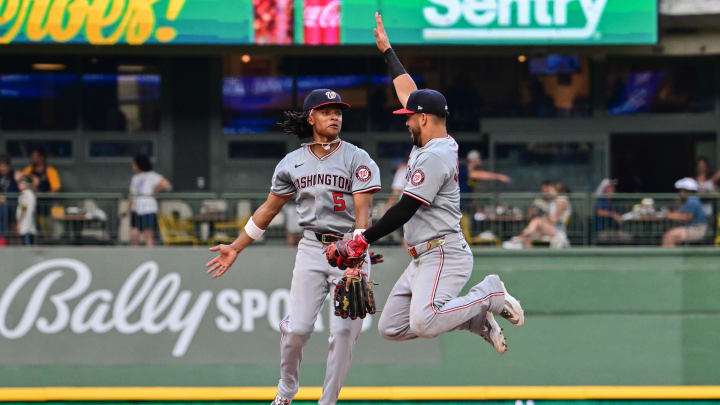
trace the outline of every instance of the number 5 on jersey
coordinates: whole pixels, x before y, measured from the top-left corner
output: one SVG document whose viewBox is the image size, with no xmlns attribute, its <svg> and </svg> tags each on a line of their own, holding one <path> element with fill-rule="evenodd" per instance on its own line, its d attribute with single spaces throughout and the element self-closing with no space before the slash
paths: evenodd
<svg viewBox="0 0 720 405">
<path fill-rule="evenodd" d="M 343 193 L 339 192 L 334 192 L 333 194 L 332 192 L 333 198 L 333 200 L 335 204 L 334 207 L 334 211 L 344 211 L 346 208 L 346 204 L 343 198 L 344 197 Z"/>
</svg>

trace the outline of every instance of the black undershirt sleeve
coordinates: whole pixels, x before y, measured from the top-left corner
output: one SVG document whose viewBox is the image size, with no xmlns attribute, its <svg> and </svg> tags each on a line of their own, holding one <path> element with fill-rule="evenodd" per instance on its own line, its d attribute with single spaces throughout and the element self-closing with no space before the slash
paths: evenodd
<svg viewBox="0 0 720 405">
<path fill-rule="evenodd" d="M 372 243 L 396 230 L 409 221 L 422 204 L 419 200 L 403 195 L 400 200 L 387 211 L 379 221 L 366 230 L 363 234 L 368 243 Z"/>
</svg>

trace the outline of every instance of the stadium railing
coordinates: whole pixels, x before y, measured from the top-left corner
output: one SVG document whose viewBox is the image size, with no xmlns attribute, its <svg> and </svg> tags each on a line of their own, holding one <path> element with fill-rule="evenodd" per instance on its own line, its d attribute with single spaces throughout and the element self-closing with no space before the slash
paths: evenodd
<svg viewBox="0 0 720 405">
<path fill-rule="evenodd" d="M 564 222 L 566 235 L 572 246 L 638 245 L 645 246 L 661 245 L 662 235 L 670 229 L 684 224 L 666 218 L 666 213 L 682 206 L 678 194 L 616 194 L 605 196 L 582 193 L 573 193 L 567 196 L 571 212 Z M 118 193 L 38 193 L 37 197 L 36 222 L 37 232 L 36 243 L 46 245 L 124 245 L 129 243 L 131 217 L 126 215 L 127 194 Z M 229 243 L 235 238 L 250 216 L 266 199 L 267 193 L 162 193 L 157 196 L 161 229 L 155 229 L 156 245 Z M 521 233 L 533 218 L 546 216 L 553 211 L 554 198 L 533 193 L 484 193 L 463 195 L 461 199 L 462 227 L 468 241 L 475 246 L 495 246 Z M 297 214 L 292 203 L 288 204 L 270 224 L 262 242 L 279 244 L 286 242 L 288 233 L 297 234 L 302 231 L 297 224 Z M 0 204 L 0 244 L 18 245 L 20 237 L 15 230 L 17 199 L 17 194 L 7 196 L 7 202 Z M 707 232 L 700 240 L 685 243 L 691 245 L 713 245 L 719 236 L 717 219 L 720 194 L 702 194 L 701 199 L 706 214 Z M 373 219 L 378 220 L 387 209 L 388 194 L 379 194 L 374 197 Z M 385 244 L 400 244 L 402 240 L 401 232 L 396 232 L 379 241 Z M 603 208 L 615 212 L 614 217 L 597 216 L 596 208 Z M 533 245 L 547 245 L 550 240 L 539 235 Z"/>
</svg>

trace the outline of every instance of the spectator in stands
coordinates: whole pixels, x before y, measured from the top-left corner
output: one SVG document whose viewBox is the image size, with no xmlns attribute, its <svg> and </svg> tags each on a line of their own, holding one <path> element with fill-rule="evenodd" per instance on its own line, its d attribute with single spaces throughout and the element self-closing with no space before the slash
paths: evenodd
<svg viewBox="0 0 720 405">
<path fill-rule="evenodd" d="M 392 183 L 392 193 L 391 197 L 387 200 L 386 205 L 386 209 L 393 205 L 400 197 L 405 187 L 407 180 L 406 181 L 407 169 L 407 163 L 405 159 L 399 158 L 394 161 L 393 167 L 395 168 L 395 172 Z"/>
<path fill-rule="evenodd" d="M 616 191 L 617 180 L 607 178 L 602 180 L 595 192 L 598 197 L 595 208 L 594 223 L 594 227 L 596 235 L 598 241 L 603 242 L 620 241 L 625 242 L 631 240 L 632 236 L 628 233 L 620 230 L 621 225 L 623 221 L 621 215 L 612 202 L 612 196 Z"/>
<path fill-rule="evenodd" d="M 36 197 L 33 191 L 33 177 L 25 175 L 21 177 L 18 183 L 19 189 L 21 193 L 18 202 L 18 206 L 16 210 L 16 230 L 21 239 L 23 245 L 30 245 L 34 244 L 35 235 L 37 234 L 37 230 L 35 222 L 36 212 Z"/>
<path fill-rule="evenodd" d="M 700 186 L 696 180 L 692 178 L 687 177 L 679 180 L 675 183 L 675 187 L 678 191 L 680 195 L 680 199 L 683 204 L 679 211 L 667 213 L 667 218 L 676 221 L 683 222 L 682 226 L 672 228 L 664 234 L 662 243 L 663 247 L 675 247 L 678 242 L 686 242 L 702 240 L 706 235 L 708 226 L 707 225 L 706 215 L 699 198 L 695 194 L 699 191 Z"/>
<path fill-rule="evenodd" d="M 161 175 L 153 171 L 152 163 L 147 155 L 138 155 L 134 157 L 134 162 L 132 167 L 134 172 L 130 185 L 130 194 L 126 214 L 131 216 L 131 246 L 138 246 L 140 233 L 143 234 L 146 248 L 154 246 L 154 231 L 157 226 L 157 220 L 158 204 L 153 195 L 163 191 L 172 189 L 169 181 Z"/>
<path fill-rule="evenodd" d="M 528 218 L 542 217 L 546 216 L 550 209 L 550 204 L 555 197 L 549 192 L 549 188 L 553 182 L 549 180 L 545 180 L 541 185 L 540 191 L 541 195 L 536 198 L 533 201 L 528 211 Z"/>
<path fill-rule="evenodd" d="M 699 157 L 696 162 L 695 180 L 698 182 L 699 187 L 698 194 L 709 193 L 716 193 L 718 180 L 720 180 L 720 171 L 716 171 L 713 175 L 706 157 Z M 713 201 L 707 199 L 703 201 L 703 208 L 707 216 L 712 217 L 713 213 Z"/>
<path fill-rule="evenodd" d="M 506 183 L 511 181 L 510 177 L 506 175 L 482 170 L 480 168 L 483 162 L 480 152 L 476 150 L 470 150 L 466 156 L 466 161 L 464 165 L 459 165 L 458 170 L 458 181 L 461 194 L 475 192 L 479 181 L 499 181 Z M 479 216 L 483 218 L 486 214 L 483 207 L 480 206 L 478 200 L 469 200 L 461 197 L 461 210 L 466 212 L 475 213 L 473 217 Z"/>
<path fill-rule="evenodd" d="M 530 222 L 520 235 L 514 237 L 510 240 L 504 242 L 502 246 L 507 249 L 515 249 L 530 248 L 534 240 L 546 240 L 550 242 L 550 246 L 554 248 L 560 248 L 569 247 L 569 242 L 567 238 L 566 228 L 571 214 L 571 207 L 568 196 L 569 191 L 565 185 L 559 181 L 553 181 L 547 187 L 547 192 L 554 197 L 548 207 L 548 213 L 544 216 L 537 216 L 529 221 Z"/>
<path fill-rule="evenodd" d="M 16 174 L 11 167 L 11 161 L 9 155 L 0 155 L 0 246 L 3 246 L 7 245 L 7 236 L 10 218 L 10 213 L 13 208 L 12 200 L 10 202 L 5 194 L 10 193 L 15 193 L 19 192 L 18 185 L 16 179 Z"/>
<path fill-rule="evenodd" d="M 479 151 L 475 150 L 470 150 L 467 155 L 467 179 L 466 183 L 470 186 L 470 193 L 474 187 L 472 180 L 489 181 L 499 181 L 504 183 L 508 183 L 512 181 L 510 177 L 504 174 L 480 170 L 483 162 Z M 462 186 L 461 184 L 461 192 L 463 192 Z"/>
<path fill-rule="evenodd" d="M 713 175 L 711 172 L 708 159 L 704 157 L 699 157 L 696 161 L 695 177 L 694 178 L 697 182 L 699 186 L 698 193 L 713 193 L 717 192 L 717 184 L 720 179 L 720 171 L 716 171 Z"/>
<path fill-rule="evenodd" d="M 28 175 L 32 176 L 34 188 L 38 192 L 57 192 L 61 190 L 61 184 L 59 175 L 57 171 L 54 167 L 47 164 L 47 156 L 45 151 L 40 148 L 31 150 L 30 157 L 31 164 L 26 167 L 23 171 L 23 175 Z"/>
</svg>

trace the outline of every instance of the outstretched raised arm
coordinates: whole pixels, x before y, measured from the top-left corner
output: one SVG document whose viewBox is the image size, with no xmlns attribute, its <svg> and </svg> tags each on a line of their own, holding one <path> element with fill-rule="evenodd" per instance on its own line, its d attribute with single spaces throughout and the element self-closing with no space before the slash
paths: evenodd
<svg viewBox="0 0 720 405">
<path fill-rule="evenodd" d="M 378 49 L 383 53 L 386 62 L 389 66 L 397 96 L 403 107 L 406 107 L 407 101 L 411 93 L 418 89 L 411 76 L 405 70 L 391 46 L 383 24 L 382 17 L 377 11 L 375 15 L 377 27 L 373 30 L 375 36 Z"/>
</svg>

